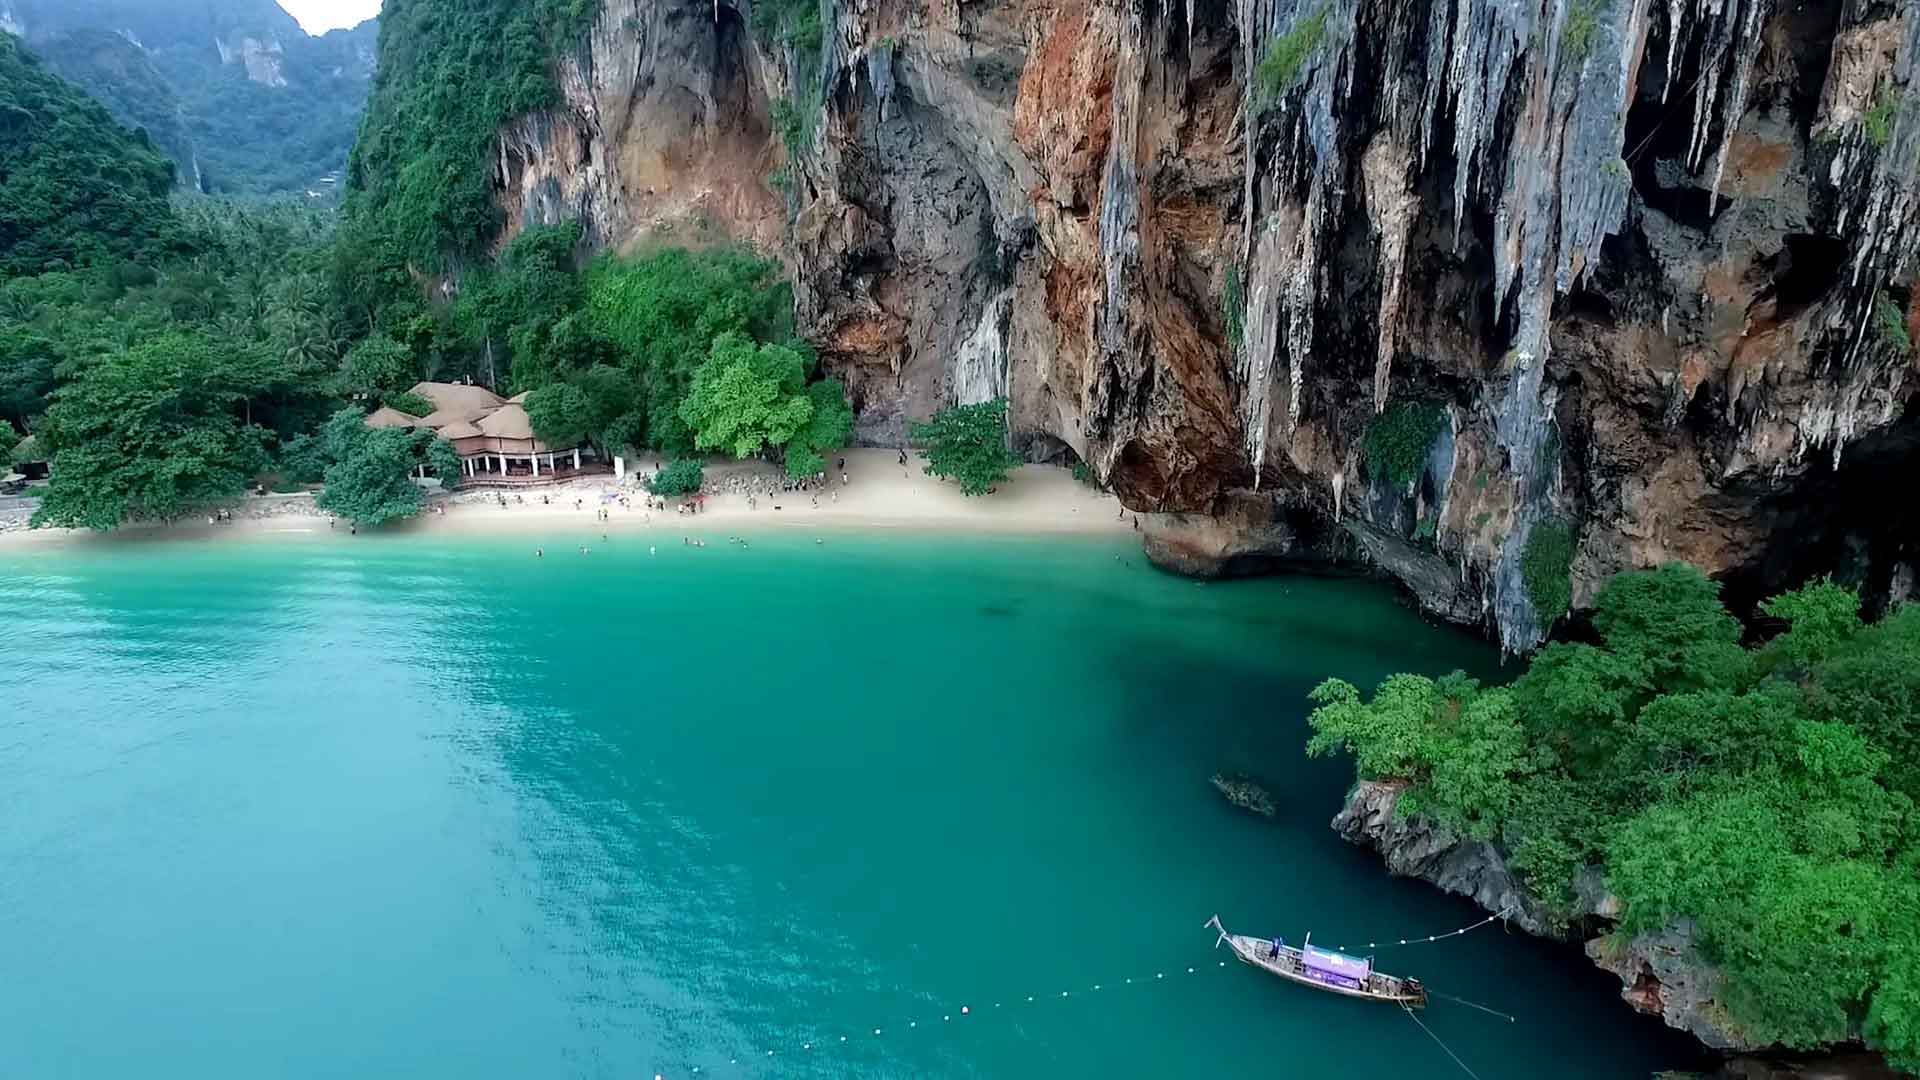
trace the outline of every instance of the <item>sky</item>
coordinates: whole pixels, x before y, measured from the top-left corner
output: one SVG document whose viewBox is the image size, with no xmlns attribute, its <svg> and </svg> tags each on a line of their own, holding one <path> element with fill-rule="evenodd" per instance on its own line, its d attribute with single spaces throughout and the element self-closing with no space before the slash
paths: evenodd
<svg viewBox="0 0 1920 1080">
<path fill-rule="evenodd" d="M 318 35 L 332 29 L 350 27 L 378 14 L 381 0 L 278 0 L 280 6 L 293 16 L 309 34 Z"/>
</svg>

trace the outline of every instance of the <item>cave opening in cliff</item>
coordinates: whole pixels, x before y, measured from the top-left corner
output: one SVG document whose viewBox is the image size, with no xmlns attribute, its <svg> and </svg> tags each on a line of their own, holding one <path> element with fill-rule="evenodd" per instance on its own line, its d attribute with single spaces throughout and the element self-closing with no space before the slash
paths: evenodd
<svg viewBox="0 0 1920 1080">
<path fill-rule="evenodd" d="M 1630 173 L 1633 190 L 1649 207 L 1686 226 L 1706 231 L 1725 204 L 1708 192 L 1706 178 L 1695 176 L 1685 165 L 1692 137 L 1701 73 L 1698 55 L 1683 56 L 1678 69 L 1664 69 L 1665 48 L 1649 48 L 1639 91 L 1629 106 L 1624 132 L 1623 157 Z"/>
<path fill-rule="evenodd" d="M 1722 590 L 1731 610 L 1750 620 L 1764 599 L 1824 576 L 1860 592 L 1868 616 L 1877 616 L 1916 592 L 1916 572 L 1920 570 L 1920 502 L 1900 496 L 1911 484 L 1912 462 L 1920 450 L 1920 411 L 1910 408 L 1898 422 L 1847 445 L 1837 464 L 1825 448 L 1810 454 L 1807 473 L 1791 487 L 1790 494 L 1772 498 L 1773 526 L 1763 554 L 1751 563 L 1725 575 Z"/>
<path fill-rule="evenodd" d="M 1773 285 L 1779 319 L 1785 319 L 1797 314 L 1826 295 L 1832 287 L 1846 280 L 1846 263 L 1849 256 L 1849 245 L 1841 239 L 1813 234 L 1789 234 L 1784 237 L 1783 248 L 1774 260 Z"/>
</svg>

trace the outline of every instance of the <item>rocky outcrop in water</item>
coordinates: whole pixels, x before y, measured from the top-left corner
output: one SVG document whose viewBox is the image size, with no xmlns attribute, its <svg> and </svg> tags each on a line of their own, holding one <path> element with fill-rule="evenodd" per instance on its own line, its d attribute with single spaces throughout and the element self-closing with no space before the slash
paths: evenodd
<svg viewBox="0 0 1920 1080">
<path fill-rule="evenodd" d="M 1539 936 L 1567 942 L 1583 941 L 1587 957 L 1622 981 L 1622 1000 L 1717 1050 L 1733 1052 L 1762 1051 L 1731 1022 L 1719 1001 L 1720 973 L 1696 948 L 1693 925 L 1682 920 L 1660 931 L 1628 937 L 1608 931 L 1620 911 L 1597 870 L 1591 868 L 1576 881 L 1573 912 L 1550 913 L 1525 891 L 1497 845 L 1464 837 L 1421 816 L 1398 814 L 1398 802 L 1407 785 L 1397 781 L 1360 781 L 1330 824 L 1345 840 L 1378 852 L 1392 874 L 1424 880 L 1447 892 L 1468 897 L 1490 912 L 1510 911 L 1509 921 Z M 1723 1076 L 1832 1078 L 1890 1076 L 1877 1054 L 1842 1055 L 1771 1064 L 1756 1058 L 1730 1062 Z"/>
<path fill-rule="evenodd" d="M 1911 577 L 1920 527 L 1878 505 L 1920 434 L 1906 418 L 1919 317 L 1910 262 L 1920 242 L 1919 20 L 1913 0 L 1783 5 L 1770 0 L 1540 0 L 1405 4 L 1364 0 L 829 0 L 819 71 L 747 33 L 747 0 L 610 0 L 587 41 L 557 61 L 566 104 L 502 132 L 500 198 L 516 222 L 583 215 L 601 245 L 738 236 L 782 253 L 794 269 L 802 324 L 854 395 L 859 438 L 887 445 L 939 405 L 1008 395 L 1015 444 L 1036 460 L 1084 459 L 1136 511 L 1222 519 L 1209 543 L 1162 545 L 1174 565 L 1207 571 L 1203 550 L 1367 562 L 1403 580 L 1433 613 L 1490 628 L 1509 649 L 1530 647 L 1547 629 L 1520 572 L 1537 528 L 1569 532 L 1575 606 L 1615 570 L 1682 558 L 1730 579 L 1738 600 L 1820 570 L 1886 594 Z M 1384 408 L 1402 400 L 1445 415 L 1416 476 L 1388 483 L 1364 447 Z M 787 147 L 771 122 L 775 102 L 794 103 L 801 121 Z M 1307 523 L 1312 543 L 1272 535 L 1272 520 Z M 1246 498 L 1272 502 L 1273 513 L 1246 515 Z"/>
<path fill-rule="evenodd" d="M 1332 819 L 1331 826 L 1344 840 L 1378 851 L 1390 873 L 1428 881 L 1444 891 L 1466 897 L 1491 912 L 1507 911 L 1511 922 L 1532 933 L 1558 940 L 1574 940 L 1573 930 L 1542 908 L 1528 893 L 1508 867 L 1503 853 L 1490 842 L 1470 840 L 1423 817 L 1397 815 L 1397 804 L 1407 785 L 1388 781 L 1361 781 L 1352 789 L 1342 810 Z"/>
</svg>

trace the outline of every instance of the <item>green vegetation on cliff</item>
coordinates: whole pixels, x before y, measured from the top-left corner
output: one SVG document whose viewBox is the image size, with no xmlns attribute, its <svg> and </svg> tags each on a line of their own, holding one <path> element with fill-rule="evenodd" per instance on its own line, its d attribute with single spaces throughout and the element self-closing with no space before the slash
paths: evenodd
<svg viewBox="0 0 1920 1080">
<path fill-rule="evenodd" d="M 120 260 L 150 262 L 186 252 L 190 244 L 166 202 L 173 180 L 173 166 L 143 135 L 121 128 L 98 103 L 51 74 L 10 35 L 0 34 L 0 274 L 22 275 L 100 265 Z"/>
<path fill-rule="evenodd" d="M 1425 465 L 1427 455 L 1435 440 L 1448 426 L 1448 414 L 1444 407 L 1433 402 L 1400 400 L 1392 403 L 1368 425 L 1363 441 L 1368 472 L 1371 477 L 1397 489 L 1405 489 L 1417 479 Z"/>
<path fill-rule="evenodd" d="M 587 28 L 598 11 L 598 0 L 390 0 L 383 6 L 380 30 L 381 60 L 350 162 L 344 231 L 348 257 L 361 267 L 441 269 L 446 258 L 462 259 L 480 254 L 501 225 L 491 194 L 488 162 L 501 125 L 515 116 L 554 105 L 559 97 L 550 72 L 550 60 Z"/>
<path fill-rule="evenodd" d="M 1550 519 L 1536 524 L 1529 534 L 1521 557 L 1521 574 L 1528 598 L 1543 631 L 1568 611 L 1571 605 L 1571 565 L 1575 550 L 1575 539 L 1571 526 L 1561 519 Z"/>
<path fill-rule="evenodd" d="M 1623 907 L 1618 931 L 1629 936 L 1690 917 L 1724 981 L 1717 998 L 1750 1041 L 1806 1048 L 1863 1036 L 1905 1066 L 1920 1064 L 1920 786 L 1920 606 L 1901 607 L 1876 625 L 1861 622 L 1857 595 L 1829 583 L 1816 584 L 1770 601 L 1763 611 L 1782 631 L 1760 647 L 1742 648 L 1740 626 L 1720 605 L 1716 587 L 1693 569 L 1677 565 L 1613 578 L 1597 599 L 1592 622 L 1601 643 L 1548 645 L 1511 687 L 1484 687 L 1467 677 L 1392 676 L 1367 700 L 1351 684 L 1331 679 L 1314 691 L 1309 754 L 1352 753 L 1360 777 L 1410 780 L 1399 806 L 1501 846 L 1541 902 L 1572 917 L 1574 876 L 1595 865 Z"/>
<path fill-rule="evenodd" d="M 1298 16 L 1292 26 L 1269 43 L 1266 54 L 1256 67 L 1254 77 L 1261 103 L 1266 106 L 1277 104 L 1296 84 L 1306 61 L 1325 39 L 1330 7 L 1329 3 L 1323 3 L 1310 13 Z"/>
</svg>

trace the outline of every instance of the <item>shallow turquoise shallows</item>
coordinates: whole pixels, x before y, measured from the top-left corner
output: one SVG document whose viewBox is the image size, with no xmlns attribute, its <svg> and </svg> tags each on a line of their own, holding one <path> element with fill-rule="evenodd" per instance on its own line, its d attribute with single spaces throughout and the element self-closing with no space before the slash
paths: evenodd
<svg viewBox="0 0 1920 1080">
<path fill-rule="evenodd" d="M 0 706 L 0 1076 L 33 1078 L 408 1077 L 1441 1077 L 1465 1075 L 1400 1011 L 1299 989 L 1230 962 L 1202 925 L 1216 911 L 1232 929 L 1338 945 L 1441 931 L 1481 917 L 1476 908 L 1385 872 L 1326 828 L 1348 782 L 1348 762 L 1303 759 L 1307 690 L 1330 673 L 1369 684 L 1391 671 L 1497 670 L 1481 646 L 1421 623 L 1375 586 L 1298 579 L 1201 586 L 1152 572 L 1128 541 L 768 535 L 747 548 L 672 546 L 558 535 L 536 540 L 329 539 L 271 544 L 134 543 L 0 553 L 0 626 L 10 627 Z M 1579 958 L 1494 926 L 1460 940 L 1381 952 L 1382 968 L 1517 1015 L 1517 1025 L 1439 1000 L 1424 1019 L 1483 1078 L 1643 1077 L 1688 1055 Z M 1273 823 L 1231 809 L 1205 782 L 1219 768 L 1257 773 L 1281 806 Z"/>
</svg>

